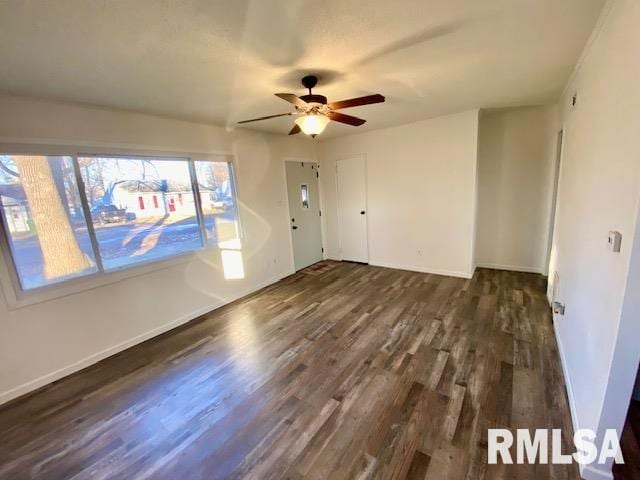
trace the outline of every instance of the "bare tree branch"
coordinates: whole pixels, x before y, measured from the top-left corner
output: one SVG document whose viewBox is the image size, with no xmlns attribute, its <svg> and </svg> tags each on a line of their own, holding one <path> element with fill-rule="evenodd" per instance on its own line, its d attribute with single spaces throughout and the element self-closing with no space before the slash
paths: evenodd
<svg viewBox="0 0 640 480">
<path fill-rule="evenodd" d="M 15 177 L 19 177 L 19 174 L 16 172 L 7 167 L 1 160 L 0 162 L 0 170 L 1 170 L 10 175 Z"/>
</svg>

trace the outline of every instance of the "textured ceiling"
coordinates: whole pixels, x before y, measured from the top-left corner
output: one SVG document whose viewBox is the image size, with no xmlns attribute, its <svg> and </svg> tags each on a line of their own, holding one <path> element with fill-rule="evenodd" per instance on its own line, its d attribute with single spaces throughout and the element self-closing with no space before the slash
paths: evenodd
<svg viewBox="0 0 640 480">
<path fill-rule="evenodd" d="M 360 130 L 390 126 L 472 108 L 499 108 L 547 103 L 558 98 L 599 14 L 605 0 L 331 0 L 317 1 L 287 0 L 1 0 L 0 5 L 0 92 L 73 101 L 233 126 L 237 120 L 290 111 L 288 104 L 272 95 L 276 92 L 304 93 L 298 81 L 306 73 L 318 73 L 322 79 L 315 91 L 335 100 L 379 92 L 388 97 L 385 104 L 355 108 L 344 112 L 362 116 L 369 121 Z M 243 127 L 287 133 L 293 121 L 287 117 Z M 323 136 L 355 132 L 354 127 L 331 123 Z"/>
</svg>

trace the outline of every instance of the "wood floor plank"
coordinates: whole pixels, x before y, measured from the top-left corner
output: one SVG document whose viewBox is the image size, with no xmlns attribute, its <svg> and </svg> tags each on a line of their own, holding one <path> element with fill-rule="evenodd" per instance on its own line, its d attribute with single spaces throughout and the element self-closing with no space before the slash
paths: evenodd
<svg viewBox="0 0 640 480">
<path fill-rule="evenodd" d="M 426 476 L 430 460 L 429 456 L 423 453 L 418 450 L 416 450 L 413 455 L 409 469 L 406 476 L 406 480 L 424 480 Z"/>
<path fill-rule="evenodd" d="M 573 435 L 563 379 L 542 277 L 532 274 L 479 269 L 471 280 L 339 262 L 315 274 L 299 273 L 121 353 L 0 408 L 0 479 L 175 479 L 179 478 L 314 479 L 433 479 L 472 480 L 518 478 L 578 480 L 575 465 L 523 467 L 487 464 L 487 428 L 563 428 L 565 440 Z"/>
</svg>

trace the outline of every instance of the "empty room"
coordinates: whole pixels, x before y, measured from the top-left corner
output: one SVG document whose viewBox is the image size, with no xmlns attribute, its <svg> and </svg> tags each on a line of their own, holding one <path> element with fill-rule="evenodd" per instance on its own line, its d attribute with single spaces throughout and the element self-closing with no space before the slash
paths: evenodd
<svg viewBox="0 0 640 480">
<path fill-rule="evenodd" d="M 0 0 L 0 480 L 163 479 L 640 480 L 640 2 L 636 0 L 142 0 Z"/>
</svg>

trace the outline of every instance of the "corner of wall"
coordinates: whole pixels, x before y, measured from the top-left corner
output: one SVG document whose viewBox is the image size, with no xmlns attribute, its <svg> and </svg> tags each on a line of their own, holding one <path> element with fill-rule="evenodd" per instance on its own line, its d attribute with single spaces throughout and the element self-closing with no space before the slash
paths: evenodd
<svg viewBox="0 0 640 480">
<path fill-rule="evenodd" d="M 478 214 L 479 192 L 479 148 L 480 126 L 481 111 L 479 108 L 476 112 L 475 146 L 474 183 L 473 204 L 473 225 L 471 253 L 471 266 L 470 270 L 471 278 L 474 274 L 478 265 L 477 263 L 478 227 Z"/>
</svg>

